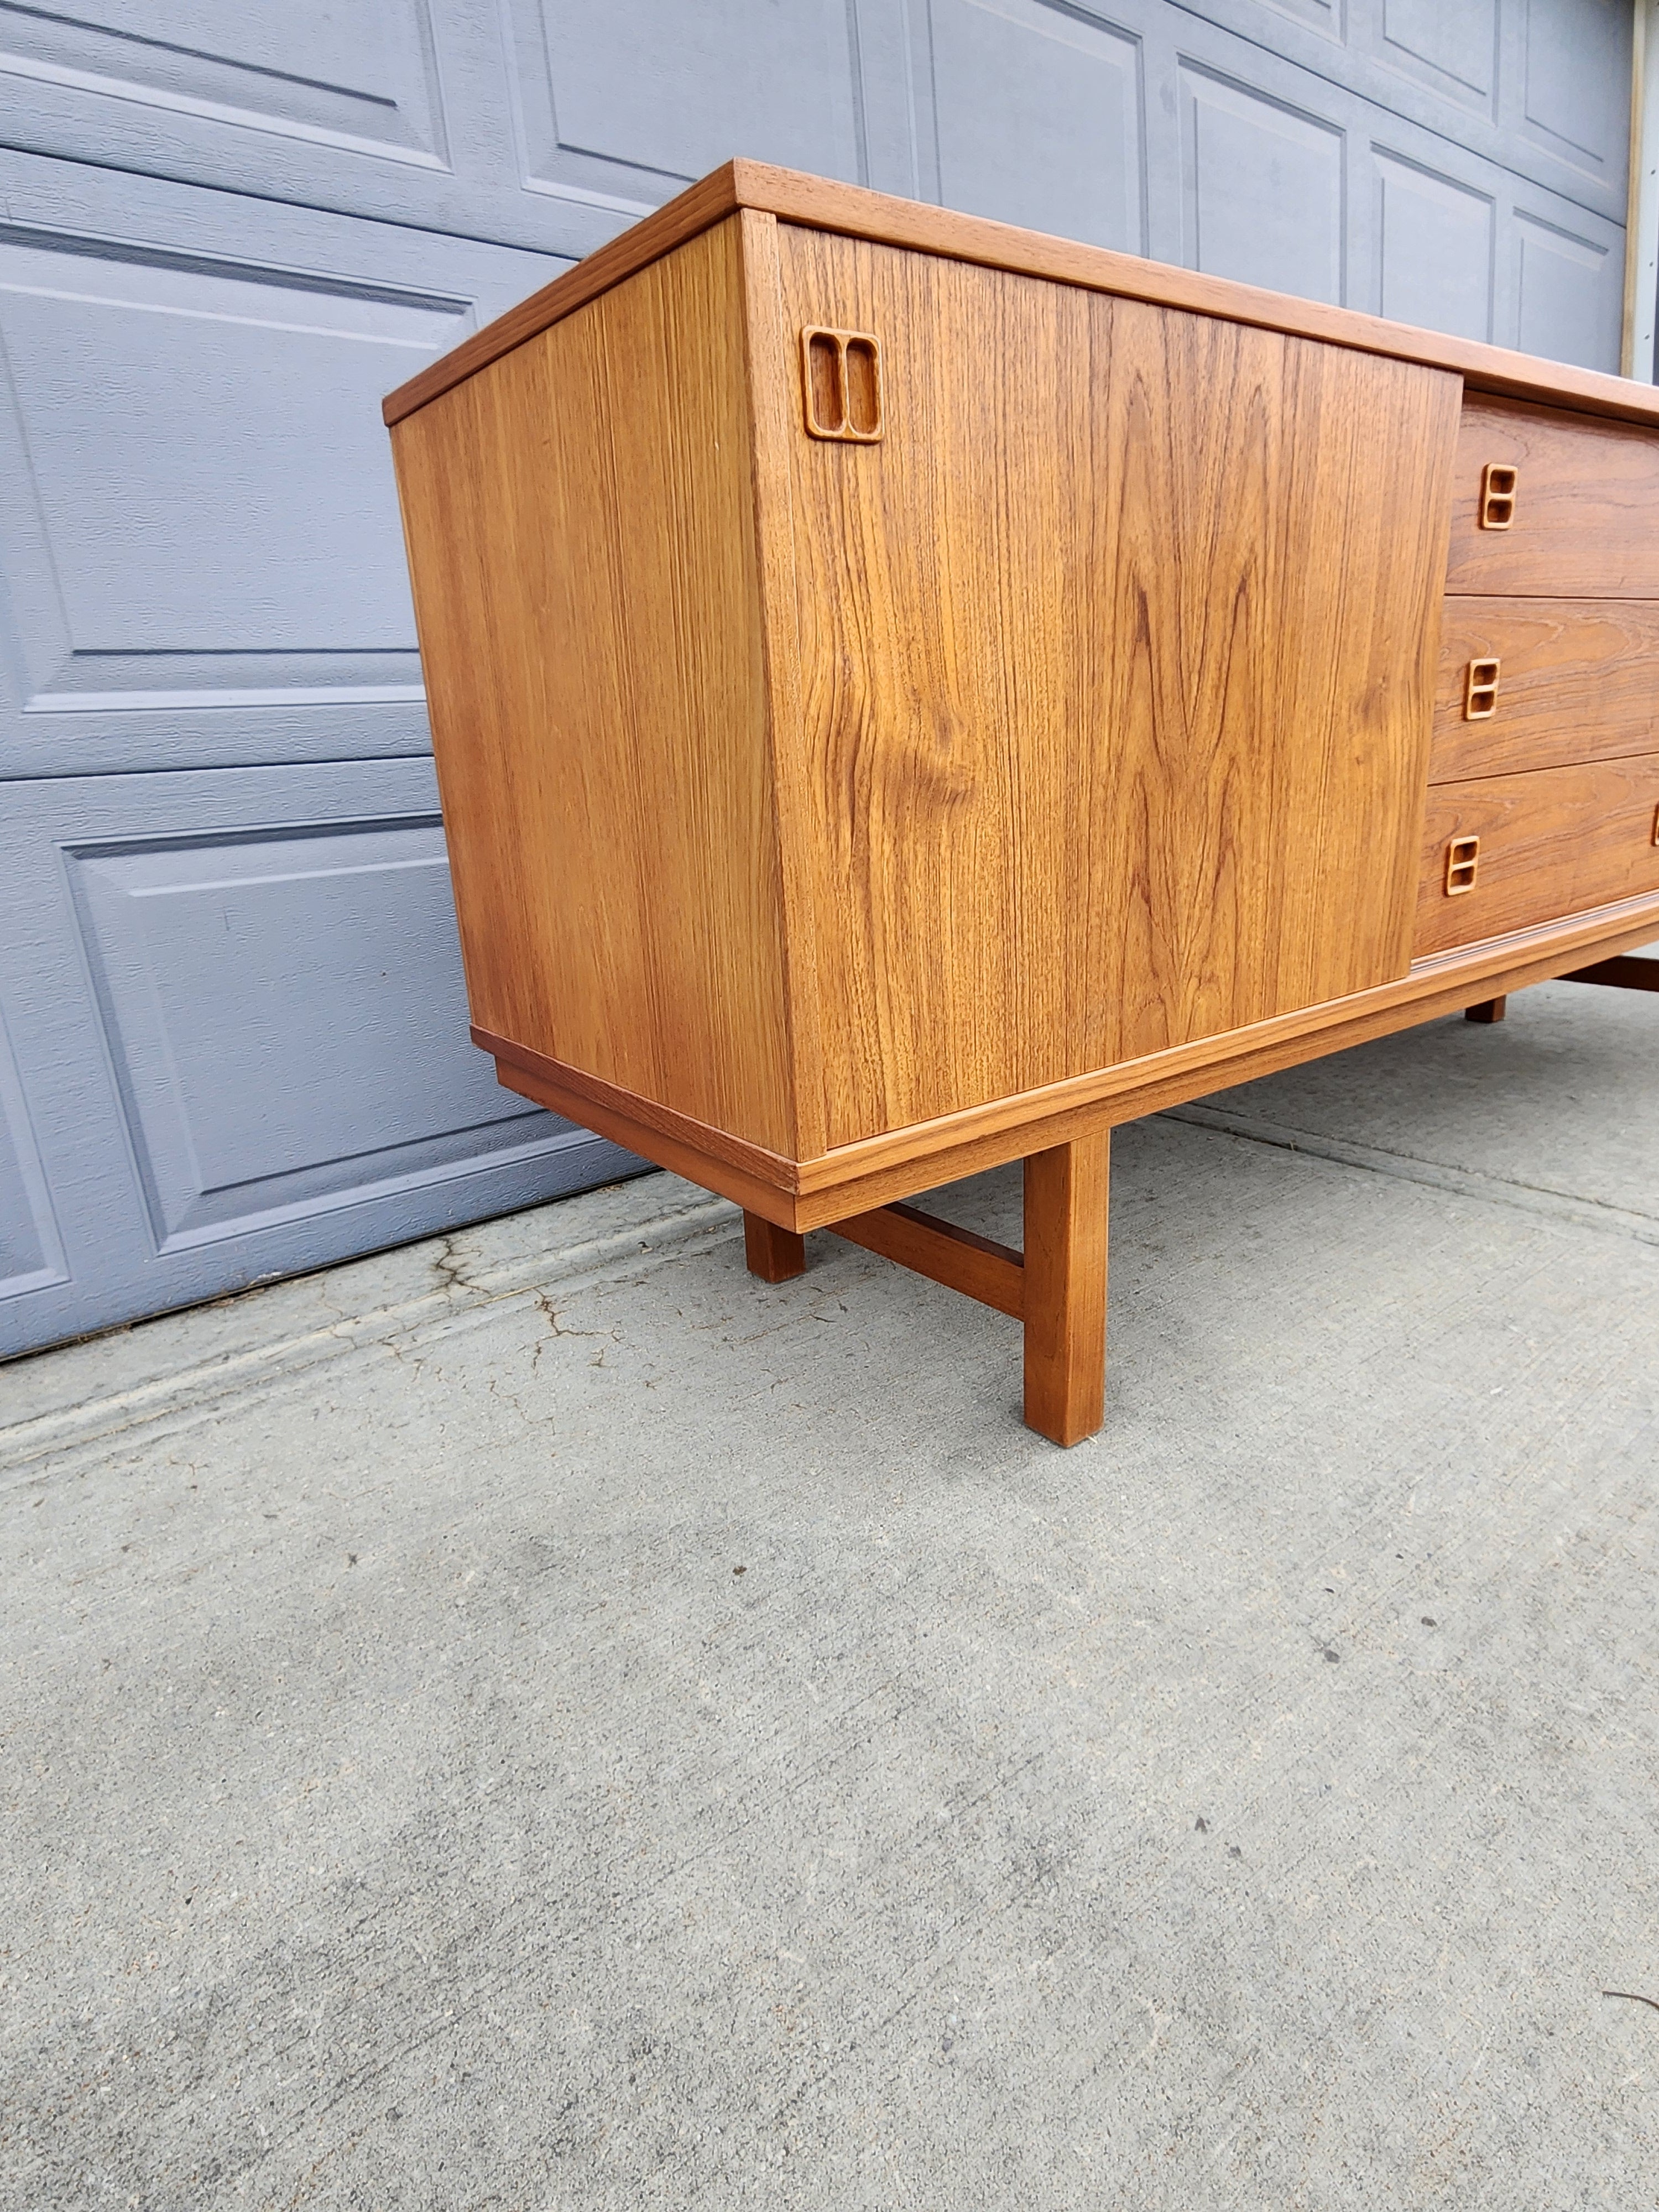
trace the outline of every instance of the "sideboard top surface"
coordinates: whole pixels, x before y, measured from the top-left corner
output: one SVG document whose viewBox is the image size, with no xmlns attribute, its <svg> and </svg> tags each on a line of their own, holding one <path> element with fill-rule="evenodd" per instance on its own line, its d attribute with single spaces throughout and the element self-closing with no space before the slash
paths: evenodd
<svg viewBox="0 0 1659 2212">
<path fill-rule="evenodd" d="M 808 228 L 829 230 L 1250 325 L 1455 372 L 1473 388 L 1640 422 L 1659 423 L 1659 388 L 1176 267 L 740 158 L 727 163 L 597 251 L 390 393 L 382 404 L 386 422 L 395 424 L 664 254 L 745 207 Z"/>
</svg>

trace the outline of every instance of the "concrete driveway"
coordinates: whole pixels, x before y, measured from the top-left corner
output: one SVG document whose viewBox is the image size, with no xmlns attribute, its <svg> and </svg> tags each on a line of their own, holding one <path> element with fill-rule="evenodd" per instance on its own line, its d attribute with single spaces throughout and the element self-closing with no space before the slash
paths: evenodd
<svg viewBox="0 0 1659 2212">
<path fill-rule="evenodd" d="M 1658 2199 L 1659 1871 L 1659 999 L 1559 984 L 1525 994 L 1497 1030 L 1449 1021 L 1121 1131 L 1115 1141 L 1108 1425 L 1067 1454 L 1021 1428 L 1016 1326 L 824 1236 L 805 1279 L 769 1290 L 744 1274 L 736 1212 L 661 1175 L 0 1370 L 5 1524 L 3 2203 L 5 2207 L 769 2208 L 1650 2208 Z M 999 1171 L 939 1202 L 1016 1242 L 1017 1171 Z"/>
</svg>

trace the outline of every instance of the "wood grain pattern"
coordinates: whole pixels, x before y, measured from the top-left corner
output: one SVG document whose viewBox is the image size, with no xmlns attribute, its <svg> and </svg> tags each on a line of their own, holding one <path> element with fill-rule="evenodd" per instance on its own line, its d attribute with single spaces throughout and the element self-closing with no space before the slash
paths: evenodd
<svg viewBox="0 0 1659 2212">
<path fill-rule="evenodd" d="M 1659 848 L 1654 842 L 1659 809 L 1659 754 L 1435 787 L 1430 792 L 1425 825 L 1417 944 L 1419 954 L 1439 951 L 1659 889 Z M 1444 896 L 1445 848 L 1451 838 L 1468 836 L 1480 839 L 1477 884 L 1468 896 Z"/>
<path fill-rule="evenodd" d="M 1554 407 L 1473 397 L 1466 400 L 1458 447 L 1446 589 L 1453 593 L 1659 599 L 1659 438 L 1633 424 L 1598 420 Z M 1503 531 L 1481 530 L 1476 520 L 1483 469 L 1494 461 L 1512 465 L 1520 471 L 1513 524 Z"/>
<path fill-rule="evenodd" d="M 383 420 L 391 427 L 677 248 L 724 222 L 745 204 L 736 185 L 739 164 L 727 162 L 592 252 L 386 395 L 382 403 Z"/>
<path fill-rule="evenodd" d="M 872 1206 L 1028 1156 L 1032 1147 L 1075 1139 L 1206 1095 L 1224 1084 L 1240 1084 L 1462 1010 L 1473 979 L 1509 994 L 1561 975 L 1586 949 L 1627 949 L 1659 938 L 1659 898 L 1649 897 L 1601 909 L 1595 915 L 1415 963 L 1407 996 L 1398 985 L 1358 995 L 1309 1023 L 1273 1022 L 1232 1038 L 1224 1064 L 1212 1051 L 1199 1063 L 1191 1048 L 1172 1052 L 1096 1079 L 1069 1084 L 1021 1102 L 1018 1127 L 1001 1109 L 960 1116 L 912 1133 L 913 1152 L 899 1164 L 881 1139 L 803 1165 L 794 1218 L 811 1228 L 841 1206 Z M 833 1196 L 819 1182 L 834 1175 Z"/>
<path fill-rule="evenodd" d="M 1103 1421 L 1107 1301 L 1109 1133 L 1103 1131 L 1027 1156 L 1024 1164 L 1024 1417 L 1028 1426 L 1068 1447 L 1097 1432 Z"/>
<path fill-rule="evenodd" d="M 1452 597 L 1445 601 L 1441 626 L 1440 665 L 1429 774 L 1431 782 L 1451 782 L 1659 750 L 1659 601 Z M 1465 674 L 1471 659 L 1499 656 L 1502 668 L 1496 713 L 1489 720 L 1468 721 L 1462 709 Z"/>
<path fill-rule="evenodd" d="M 781 220 L 1183 310 L 1449 370 L 1478 390 L 1561 404 L 1612 418 L 1659 422 L 1659 392 L 1650 386 L 1266 290 L 1242 283 L 739 158 L 715 171 L 402 386 L 383 403 L 386 421 L 398 421 L 672 248 L 744 207 Z"/>
<path fill-rule="evenodd" d="M 834 1233 L 1018 1320 L 1025 1310 L 1024 1264 L 1022 1254 L 938 1217 L 903 1204 L 891 1204 L 826 1223 Z"/>
<path fill-rule="evenodd" d="M 1402 972 L 1407 962 L 1457 386 L 1435 373 L 963 264 L 783 228 L 784 331 L 812 323 L 874 331 L 883 343 L 888 428 L 879 447 L 847 447 L 796 434 L 792 447 L 810 819 L 783 823 L 811 852 L 830 1147 L 1349 993 Z M 1382 472 L 1389 501 L 1354 495 Z"/>
<path fill-rule="evenodd" d="M 768 677 L 762 635 L 746 397 L 746 335 L 737 222 L 684 246 L 399 423 L 393 434 L 469 993 L 479 1028 L 774 1150 L 797 1152 L 782 978 L 779 861 L 768 763 Z"/>
</svg>

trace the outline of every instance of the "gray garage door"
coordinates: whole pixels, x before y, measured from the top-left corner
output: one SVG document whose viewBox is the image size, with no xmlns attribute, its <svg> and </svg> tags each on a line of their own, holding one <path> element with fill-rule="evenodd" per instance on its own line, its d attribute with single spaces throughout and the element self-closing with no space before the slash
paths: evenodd
<svg viewBox="0 0 1659 2212">
<path fill-rule="evenodd" d="M 82 0 L 0 7 L 0 459 L 4 665 L 0 687 L 0 1351 L 20 1349 L 518 1205 L 617 1173 L 625 1157 L 501 1093 L 470 1047 L 379 394 L 692 178 L 738 151 L 1574 361 L 1618 366 L 1632 15 L 1627 0 L 1126 0 L 1109 7 L 1032 0 Z"/>
</svg>

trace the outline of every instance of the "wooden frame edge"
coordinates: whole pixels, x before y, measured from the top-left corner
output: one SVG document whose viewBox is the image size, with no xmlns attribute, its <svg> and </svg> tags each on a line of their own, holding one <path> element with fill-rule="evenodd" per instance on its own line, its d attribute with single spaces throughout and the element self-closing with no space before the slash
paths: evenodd
<svg viewBox="0 0 1659 2212">
<path fill-rule="evenodd" d="M 775 890 L 784 922 L 781 940 L 784 1026 L 788 1067 L 790 1137 L 798 1157 L 815 1155 L 827 1148 L 828 1131 L 811 872 L 805 861 L 799 824 L 811 817 L 808 778 L 799 741 L 803 717 L 790 446 L 798 403 L 785 345 L 784 297 L 775 217 L 744 207 L 738 219 L 744 363 L 750 407 L 750 492 L 767 709 L 764 759 L 777 872 Z"/>
<path fill-rule="evenodd" d="M 738 157 L 729 161 L 613 239 L 387 395 L 381 413 L 390 427 L 647 264 L 741 208 L 805 227 L 834 230 L 871 240 L 1383 356 L 1462 375 L 1473 389 L 1636 422 L 1659 422 L 1659 388 L 1619 377 L 1287 295 L 1133 256 Z"/>
<path fill-rule="evenodd" d="M 798 1170 L 794 1161 L 501 1036 L 474 1024 L 470 1030 L 472 1042 L 495 1060 L 498 1080 L 507 1087 L 725 1195 L 786 1229 L 797 1228 L 792 1210 Z"/>
<path fill-rule="evenodd" d="M 751 1176 L 714 1154 L 503 1058 L 495 1059 L 497 1079 L 505 1087 L 562 1117 L 600 1134 L 623 1148 L 720 1195 L 783 1229 L 797 1231 L 796 1208 L 791 1194 Z"/>
<path fill-rule="evenodd" d="M 744 204 L 738 193 L 737 173 L 744 165 L 733 161 L 723 165 L 624 230 L 387 394 L 380 405 L 388 428 L 641 268 L 713 226 Z"/>
</svg>

